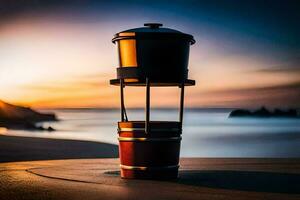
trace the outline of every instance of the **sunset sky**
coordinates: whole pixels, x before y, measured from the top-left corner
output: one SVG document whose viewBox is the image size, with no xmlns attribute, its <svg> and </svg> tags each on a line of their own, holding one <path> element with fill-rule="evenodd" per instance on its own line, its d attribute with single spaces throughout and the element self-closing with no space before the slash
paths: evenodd
<svg viewBox="0 0 300 200">
<path fill-rule="evenodd" d="M 120 31 L 141 26 L 147 22 L 156 22 L 163 23 L 165 27 L 173 28 L 193 35 L 197 43 L 191 47 L 189 70 L 191 79 L 196 79 L 196 86 L 186 89 L 186 107 L 257 107 L 263 105 L 274 107 L 300 107 L 300 11 L 300 4 L 296 1 L 186 1 L 108 1 L 104 2 L 89 0 L 83 1 L 49 0 L 33 1 L 1 0 L 0 5 L 0 99 L 14 103 L 40 108 L 85 107 L 119 107 L 119 88 L 109 85 L 109 80 L 115 78 L 118 59 L 116 46 L 110 42 L 114 34 Z M 179 90 L 175 88 L 160 88 L 153 90 L 152 98 L 153 106 L 164 107 L 173 107 L 179 104 Z M 144 107 L 144 88 L 125 88 L 126 105 L 130 107 Z"/>
</svg>

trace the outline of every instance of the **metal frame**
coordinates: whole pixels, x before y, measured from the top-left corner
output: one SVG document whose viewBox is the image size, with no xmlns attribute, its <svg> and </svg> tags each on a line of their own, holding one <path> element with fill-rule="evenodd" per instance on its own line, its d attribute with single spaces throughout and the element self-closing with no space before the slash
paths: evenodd
<svg viewBox="0 0 300 200">
<path fill-rule="evenodd" d="M 184 103 L 184 88 L 185 86 L 184 81 L 183 81 L 180 87 L 181 89 L 180 100 L 180 104 L 179 119 L 180 125 L 182 128 L 183 119 Z"/>
<path fill-rule="evenodd" d="M 145 111 L 146 115 L 146 119 L 145 130 L 146 134 L 148 134 L 150 130 L 150 125 L 149 127 L 150 123 L 150 82 L 149 78 L 146 78 L 146 113 Z"/>
<path fill-rule="evenodd" d="M 124 80 L 122 79 L 120 79 L 120 88 L 121 104 L 121 121 L 123 121 L 121 122 L 128 121 L 128 119 L 125 107 L 124 100 L 124 89 L 125 85 L 124 84 Z"/>
<path fill-rule="evenodd" d="M 146 96 L 145 119 L 145 132 L 147 135 L 150 131 L 150 89 L 151 85 L 150 80 L 149 78 L 146 78 Z M 128 119 L 125 107 L 124 100 L 124 89 L 125 85 L 124 83 L 124 79 L 121 78 L 120 81 L 120 86 L 121 104 L 121 122 L 128 121 Z M 181 89 L 180 96 L 180 100 L 179 119 L 180 127 L 182 128 L 183 121 L 184 103 L 184 95 L 185 81 L 182 81 L 181 85 L 178 87 Z"/>
</svg>

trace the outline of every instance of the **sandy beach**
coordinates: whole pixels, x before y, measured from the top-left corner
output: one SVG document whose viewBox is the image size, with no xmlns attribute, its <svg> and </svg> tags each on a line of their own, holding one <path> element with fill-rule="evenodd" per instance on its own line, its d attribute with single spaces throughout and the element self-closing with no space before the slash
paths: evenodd
<svg viewBox="0 0 300 200">
<path fill-rule="evenodd" d="M 146 200 L 159 199 L 206 200 L 251 200 L 256 199 L 263 200 L 267 199 L 278 200 L 295 200 L 300 198 L 300 187 L 299 183 L 300 177 L 299 173 L 300 165 L 299 159 L 253 159 L 191 158 L 183 158 L 181 161 L 181 166 L 178 180 L 163 181 L 137 180 L 127 180 L 119 178 L 119 159 L 80 159 L 22 162 L 0 163 L 0 199 L 28 200 L 37 199 L 118 199 L 126 200 L 131 199 L 141 199 L 141 197 Z"/>
<path fill-rule="evenodd" d="M 0 162 L 26 161 L 43 160 L 71 159 L 82 158 L 114 158 L 118 157 L 118 146 L 116 145 L 98 142 L 82 141 L 76 140 L 54 139 L 42 138 L 26 137 L 12 136 L 0 135 Z"/>
</svg>

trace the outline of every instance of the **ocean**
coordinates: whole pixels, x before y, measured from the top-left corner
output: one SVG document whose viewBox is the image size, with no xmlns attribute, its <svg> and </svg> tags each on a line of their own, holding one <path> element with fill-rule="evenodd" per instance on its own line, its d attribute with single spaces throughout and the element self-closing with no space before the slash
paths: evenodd
<svg viewBox="0 0 300 200">
<path fill-rule="evenodd" d="M 231 110 L 225 109 L 187 109 L 184 114 L 184 121 L 181 148 L 181 157 L 281 157 L 300 157 L 300 119 L 278 118 L 227 118 Z M 60 121 L 56 122 L 42 123 L 44 127 L 51 126 L 57 130 L 53 132 L 41 131 L 32 131 L 8 130 L 7 135 L 12 135 L 36 137 L 57 138 L 94 141 L 105 142 L 114 144 L 118 144 L 117 136 L 117 121 L 120 120 L 120 111 L 116 110 L 86 109 L 62 109 L 58 110 L 49 110 L 55 112 Z M 172 109 L 153 109 L 151 112 L 151 120 L 174 121 L 178 120 L 178 110 Z M 129 120 L 144 120 L 145 117 L 144 110 L 140 109 L 128 110 Z"/>
</svg>

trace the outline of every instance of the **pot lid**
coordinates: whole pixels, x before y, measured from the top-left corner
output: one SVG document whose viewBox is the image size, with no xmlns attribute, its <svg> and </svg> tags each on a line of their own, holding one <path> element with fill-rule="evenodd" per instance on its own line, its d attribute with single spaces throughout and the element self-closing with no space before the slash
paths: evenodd
<svg viewBox="0 0 300 200">
<path fill-rule="evenodd" d="M 171 33 L 183 33 L 181 32 L 173 29 L 167 28 L 162 28 L 163 24 L 159 23 L 146 23 L 145 22 L 144 27 L 137 28 L 131 29 L 126 30 L 121 32 L 121 33 L 128 32 L 139 32 L 139 33 L 144 32 L 151 33 L 151 32 L 158 33 L 156 32 Z"/>
<path fill-rule="evenodd" d="M 166 28 L 162 28 L 163 24 L 159 23 L 146 23 L 145 22 L 144 27 L 135 28 L 122 31 L 116 34 L 112 41 L 114 42 L 117 40 L 121 39 L 126 39 L 126 38 L 138 35 L 140 36 L 154 34 L 152 35 L 172 36 L 176 35 L 176 36 L 190 40 L 191 44 L 193 44 L 196 42 L 195 41 L 192 35 L 186 34 L 174 29 Z"/>
</svg>

